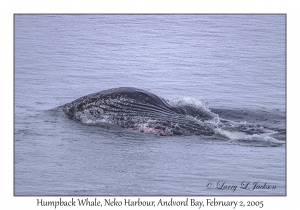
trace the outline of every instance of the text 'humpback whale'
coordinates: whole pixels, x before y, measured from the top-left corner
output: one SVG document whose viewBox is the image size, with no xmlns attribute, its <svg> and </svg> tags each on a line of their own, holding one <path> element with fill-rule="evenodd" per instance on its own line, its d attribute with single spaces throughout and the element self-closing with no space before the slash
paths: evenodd
<svg viewBox="0 0 300 210">
<path fill-rule="evenodd" d="M 64 105 L 63 110 L 70 118 L 75 119 L 84 123 L 95 123 L 104 122 L 126 128 L 162 135 L 214 135 L 213 127 L 208 122 L 214 119 L 215 115 L 207 109 L 191 105 L 171 106 L 166 100 L 146 91 L 129 87 L 122 87 L 101 91 L 93 94 L 87 95 Z"/>
</svg>

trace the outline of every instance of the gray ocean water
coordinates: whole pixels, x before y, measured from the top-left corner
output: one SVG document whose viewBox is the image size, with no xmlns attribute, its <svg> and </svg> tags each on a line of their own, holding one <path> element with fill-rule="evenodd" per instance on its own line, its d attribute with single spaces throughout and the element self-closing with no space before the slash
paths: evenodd
<svg viewBox="0 0 300 210">
<path fill-rule="evenodd" d="M 14 18 L 14 195 L 286 195 L 286 190 L 286 50 L 286 15 L 26 15 L 16 14 Z M 203 104 L 220 117 L 232 122 L 218 130 L 214 136 L 162 136 L 119 128 L 111 125 L 103 126 L 85 124 L 69 119 L 59 107 L 82 96 L 115 87 L 134 87 L 148 91 L 168 100 L 181 101 L 198 105 Z M 263 130 L 258 134 L 246 134 L 239 129 L 243 126 L 253 130 Z"/>
</svg>

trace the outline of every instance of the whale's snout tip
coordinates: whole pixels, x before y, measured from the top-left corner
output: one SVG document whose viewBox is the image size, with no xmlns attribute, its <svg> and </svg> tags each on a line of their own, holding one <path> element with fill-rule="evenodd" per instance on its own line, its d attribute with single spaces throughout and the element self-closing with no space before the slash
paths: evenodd
<svg viewBox="0 0 300 210">
<path fill-rule="evenodd" d="M 62 109 L 66 114 L 69 114 L 70 110 L 70 103 L 68 103 L 66 104 L 62 107 Z"/>
</svg>

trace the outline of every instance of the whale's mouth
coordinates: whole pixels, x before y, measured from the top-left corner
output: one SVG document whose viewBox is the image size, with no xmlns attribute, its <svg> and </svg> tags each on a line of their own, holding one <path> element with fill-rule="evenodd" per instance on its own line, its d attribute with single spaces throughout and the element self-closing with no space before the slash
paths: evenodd
<svg viewBox="0 0 300 210">
<path fill-rule="evenodd" d="M 195 134 L 212 135 L 214 134 L 213 127 L 209 121 L 207 124 L 193 117 L 189 116 L 182 115 L 175 113 L 167 113 L 151 111 L 140 113 L 142 112 L 129 112 L 125 114 L 123 112 L 122 114 L 114 112 L 107 112 L 103 110 L 96 113 L 95 114 L 94 110 L 85 109 L 82 111 L 77 111 L 73 116 L 73 118 L 85 124 L 98 124 L 104 123 L 114 125 L 116 125 L 120 127 L 145 133 L 151 133 L 157 135 L 165 136 L 172 135 L 191 135 Z"/>
</svg>

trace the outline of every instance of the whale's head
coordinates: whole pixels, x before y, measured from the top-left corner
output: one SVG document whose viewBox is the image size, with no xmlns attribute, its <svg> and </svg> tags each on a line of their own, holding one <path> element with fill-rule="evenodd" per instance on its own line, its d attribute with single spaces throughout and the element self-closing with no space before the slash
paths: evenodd
<svg viewBox="0 0 300 210">
<path fill-rule="evenodd" d="M 208 120 L 214 119 L 214 116 L 210 111 L 200 107 L 190 105 L 174 106 L 170 105 L 167 101 L 151 93 L 141 90 L 133 88 L 118 88 L 116 89 L 111 89 L 84 96 L 76 100 L 66 104 L 62 107 L 63 111 L 71 118 L 84 123 L 95 123 L 104 122 L 126 128 L 163 135 L 187 135 L 196 134 L 213 135 L 214 133 L 212 129 L 204 123 Z"/>
</svg>

